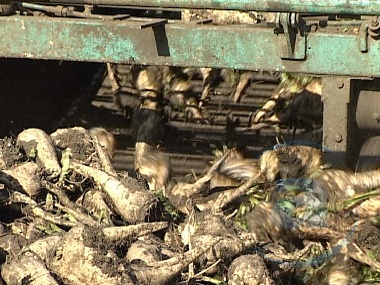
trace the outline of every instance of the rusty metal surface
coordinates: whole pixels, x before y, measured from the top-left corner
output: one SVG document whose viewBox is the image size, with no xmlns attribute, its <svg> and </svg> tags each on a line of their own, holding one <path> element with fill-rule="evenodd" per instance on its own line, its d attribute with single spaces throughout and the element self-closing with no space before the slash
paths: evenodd
<svg viewBox="0 0 380 285">
<path fill-rule="evenodd" d="M 328 77 L 323 79 L 323 90 L 322 95 L 324 103 L 323 119 L 323 134 L 324 160 L 335 167 L 340 168 L 344 168 L 348 166 L 349 162 L 350 154 L 352 143 L 350 140 L 354 139 L 352 135 L 354 113 L 352 103 L 352 81 L 350 78 Z"/>
<path fill-rule="evenodd" d="M 188 8 L 211 9 L 255 10 L 260 11 L 271 11 L 275 12 L 284 11 L 300 12 L 323 13 L 363 14 L 378 14 L 380 11 L 380 1 L 376 0 L 369 1 L 363 0 L 326 0 L 322 1 L 308 0 L 233 0 L 235 1 L 227 0 L 146 0 L 62 0 L 58 1 L 52 0 L 43 0 L 39 2 L 56 3 L 65 3 L 88 4 L 104 5 L 131 6 L 139 6 L 163 8 Z"/>
<path fill-rule="evenodd" d="M 259 26 L 233 26 L 193 25 L 176 23 L 141 29 L 141 22 L 127 19 L 116 21 L 101 21 L 81 19 L 15 16 L 0 18 L 0 56 L 39 59 L 48 59 L 99 62 L 132 63 L 190 66 L 201 67 L 207 66 L 211 67 L 256 70 L 281 71 L 315 74 L 323 74 L 361 76 L 380 76 L 380 54 L 379 41 L 368 37 L 368 51 L 363 53 L 358 46 L 359 37 L 355 32 L 356 27 L 340 27 L 321 29 L 308 35 L 304 40 L 298 40 L 294 49 L 297 53 L 305 50 L 305 60 L 290 60 L 282 59 L 283 51 L 282 44 L 284 40 L 282 36 L 276 35 L 271 28 Z"/>
</svg>

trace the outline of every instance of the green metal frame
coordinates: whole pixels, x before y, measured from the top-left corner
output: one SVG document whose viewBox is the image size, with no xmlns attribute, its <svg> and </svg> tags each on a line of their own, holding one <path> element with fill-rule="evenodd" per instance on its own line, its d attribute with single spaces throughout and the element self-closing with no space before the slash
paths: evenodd
<svg viewBox="0 0 380 285">
<path fill-rule="evenodd" d="M 292 12 L 329 13 L 355 14 L 368 15 L 375 15 L 380 13 L 380 0 L 291 0 L 208 0 L 123 0 L 60 0 L 59 3 L 82 4 L 87 4 L 117 6 L 138 6 L 164 8 L 183 8 L 206 9 L 227 9 L 249 11 Z M 58 2 L 53 0 L 42 0 L 41 2 Z"/>
<path fill-rule="evenodd" d="M 311 32 L 303 37 L 298 35 L 294 50 L 297 60 L 283 59 L 285 39 L 283 35 L 275 34 L 272 27 L 230 25 L 226 26 L 200 25 L 176 23 L 165 24 L 143 28 L 146 22 L 129 20 L 106 21 L 82 19 L 18 16 L 0 17 L 0 57 L 28 58 L 96 62 L 130 63 L 180 65 L 185 66 L 227 68 L 257 70 L 270 70 L 302 73 L 357 76 L 380 76 L 380 50 L 379 41 L 365 36 L 368 51 L 364 52 L 360 51 L 360 42 L 364 38 L 358 34 L 358 26 L 339 27 L 320 29 L 316 32 Z"/>
</svg>

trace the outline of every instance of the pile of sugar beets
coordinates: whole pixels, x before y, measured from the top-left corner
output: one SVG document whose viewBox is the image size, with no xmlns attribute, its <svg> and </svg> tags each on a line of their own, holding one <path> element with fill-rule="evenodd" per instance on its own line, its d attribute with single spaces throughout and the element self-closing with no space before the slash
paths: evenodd
<svg viewBox="0 0 380 285">
<path fill-rule="evenodd" d="M 379 281 L 380 235 L 378 219 L 380 202 L 379 193 L 380 173 L 377 169 L 357 174 L 338 170 L 322 168 L 320 151 L 311 147 L 283 146 L 267 152 L 258 160 L 246 159 L 235 149 L 221 151 L 204 176 L 189 183 L 174 182 L 161 192 L 149 191 L 144 181 L 114 170 L 106 152 L 97 139 L 84 128 L 74 127 L 55 131 L 50 135 L 39 129 L 25 129 L 15 139 L 5 138 L 0 141 L 1 193 L 0 219 L 2 233 L 0 237 L 2 284 L 75 284 L 79 285 L 156 284 L 372 284 Z"/>
</svg>

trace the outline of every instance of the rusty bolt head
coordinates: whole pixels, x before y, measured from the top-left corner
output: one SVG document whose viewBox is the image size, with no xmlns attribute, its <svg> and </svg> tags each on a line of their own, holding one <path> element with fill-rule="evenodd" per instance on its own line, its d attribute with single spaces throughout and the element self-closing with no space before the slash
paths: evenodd
<svg viewBox="0 0 380 285">
<path fill-rule="evenodd" d="M 335 137 L 335 141 L 338 143 L 341 143 L 343 140 L 343 138 L 341 134 L 337 134 Z"/>
</svg>

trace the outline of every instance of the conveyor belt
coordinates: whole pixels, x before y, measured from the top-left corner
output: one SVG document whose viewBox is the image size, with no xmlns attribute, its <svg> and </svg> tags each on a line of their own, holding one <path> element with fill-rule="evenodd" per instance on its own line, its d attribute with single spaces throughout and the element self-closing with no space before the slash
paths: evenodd
<svg viewBox="0 0 380 285">
<path fill-rule="evenodd" d="M 212 120 L 213 124 L 198 124 L 175 119 L 167 122 L 165 136 L 162 148 L 169 156 L 173 167 L 174 177 L 181 179 L 194 175 L 198 176 L 202 174 L 207 165 L 213 158 L 213 151 L 227 145 L 235 144 L 245 148 L 246 155 L 250 157 L 259 157 L 263 150 L 270 148 L 275 142 L 275 134 L 274 129 L 264 129 L 259 135 L 253 132 L 241 133 L 234 133 L 233 128 L 227 127 L 227 119 L 228 113 L 233 122 L 239 120 L 239 126 L 246 127 L 251 114 L 261 107 L 277 86 L 277 77 L 264 74 L 265 81 L 255 81 L 246 89 L 240 103 L 232 103 L 229 97 L 233 93 L 234 88 L 223 82 L 216 87 L 208 102 L 207 109 Z M 129 120 L 125 119 L 123 127 L 103 125 L 117 135 L 118 147 L 114 161 L 115 167 L 120 170 L 131 170 L 133 166 L 133 157 L 134 149 L 133 140 L 129 131 Z M 111 87 L 107 78 L 105 78 L 101 87 L 92 104 L 96 108 L 107 110 L 111 113 L 118 113 L 113 101 Z M 136 90 L 128 83 L 123 86 L 123 92 L 132 94 L 136 94 Z M 195 92 L 201 93 L 202 87 L 201 79 L 193 82 Z"/>
</svg>

